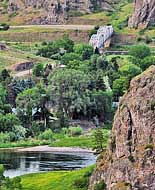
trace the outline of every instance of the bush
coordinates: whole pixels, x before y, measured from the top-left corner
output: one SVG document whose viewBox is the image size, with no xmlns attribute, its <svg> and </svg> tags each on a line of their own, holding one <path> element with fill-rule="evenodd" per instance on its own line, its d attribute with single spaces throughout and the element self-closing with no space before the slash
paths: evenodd
<svg viewBox="0 0 155 190">
<path fill-rule="evenodd" d="M 132 47 L 131 48 L 129 52 L 129 56 L 130 55 L 138 59 L 144 59 L 146 57 L 151 55 L 151 51 L 149 47 L 145 45 L 136 45 Z"/>
<path fill-rule="evenodd" d="M 8 133 L 0 133 L 0 142 L 1 144 L 5 143 L 10 142 L 10 137 Z"/>
<path fill-rule="evenodd" d="M 94 190 L 106 190 L 106 185 L 104 181 L 99 182 L 101 183 L 96 184 Z"/>
<path fill-rule="evenodd" d="M 68 130 L 69 135 L 72 136 L 78 136 L 82 134 L 83 133 L 83 129 L 81 127 L 77 126 L 78 127 L 70 127 Z"/>
<path fill-rule="evenodd" d="M 14 141 L 16 141 L 24 139 L 26 136 L 26 132 L 27 132 L 25 128 L 20 125 L 15 125 L 13 129 L 13 131 L 15 135 Z"/>
<path fill-rule="evenodd" d="M 39 139 L 42 140 L 51 140 L 49 141 L 53 140 L 53 133 L 51 129 L 49 129 L 43 132 L 43 133 L 39 135 Z"/>
<path fill-rule="evenodd" d="M 44 69 L 44 65 L 41 63 L 37 64 L 33 67 L 33 75 L 37 77 L 41 77 L 43 75 Z"/>
<path fill-rule="evenodd" d="M 78 188 L 87 188 L 89 185 L 89 178 L 83 177 L 80 178 L 75 180 L 73 185 Z"/>
</svg>

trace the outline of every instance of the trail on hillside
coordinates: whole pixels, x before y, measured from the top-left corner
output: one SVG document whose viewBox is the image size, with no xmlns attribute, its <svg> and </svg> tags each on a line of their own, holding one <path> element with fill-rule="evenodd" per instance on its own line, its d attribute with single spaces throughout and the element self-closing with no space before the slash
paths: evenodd
<svg viewBox="0 0 155 190">
<path fill-rule="evenodd" d="M 94 28 L 96 26 L 92 25 L 22 25 L 18 26 L 10 26 L 11 29 L 26 28 L 34 28 L 32 27 L 37 28 L 49 28 L 53 29 L 68 30 L 90 30 Z"/>
</svg>

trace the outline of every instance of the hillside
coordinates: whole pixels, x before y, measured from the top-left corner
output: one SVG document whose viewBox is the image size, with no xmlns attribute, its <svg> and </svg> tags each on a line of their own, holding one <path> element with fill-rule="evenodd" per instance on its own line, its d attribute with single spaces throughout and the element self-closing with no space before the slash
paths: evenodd
<svg viewBox="0 0 155 190">
<path fill-rule="evenodd" d="M 62 23 L 66 23 L 69 18 L 91 13 L 91 12 L 104 10 L 109 11 L 114 11 L 115 9 L 115 3 L 121 1 L 119 0 L 112 1 L 110 0 L 106 1 L 102 0 L 84 0 L 78 1 L 74 0 L 68 1 L 70 0 L 55 0 L 57 1 L 51 0 L 28 0 L 30 1 L 23 0 L 25 1 L 19 0 L 11 0 L 7 1 L 3 0 L 0 4 L 0 20 L 2 20 L 6 22 L 10 22 L 16 24 L 51 24 Z"/>
</svg>

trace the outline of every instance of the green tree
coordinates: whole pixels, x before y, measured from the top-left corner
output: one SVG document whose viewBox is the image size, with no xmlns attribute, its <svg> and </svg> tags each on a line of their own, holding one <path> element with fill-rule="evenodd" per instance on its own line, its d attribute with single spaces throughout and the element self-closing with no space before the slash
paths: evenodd
<svg viewBox="0 0 155 190">
<path fill-rule="evenodd" d="M 146 57 L 143 59 L 143 62 L 142 60 L 140 66 L 144 72 L 148 67 L 152 66 L 150 65 L 155 65 L 155 58 L 153 56 L 150 56 Z"/>
<path fill-rule="evenodd" d="M 44 122 L 44 127 L 46 128 L 47 123 L 48 125 L 49 113 L 46 107 L 46 103 L 48 98 L 46 94 L 46 90 L 40 85 L 37 86 L 33 88 L 29 89 L 28 89 L 24 91 L 18 95 L 16 100 L 17 108 L 17 112 L 18 116 L 22 122 L 24 126 L 29 128 L 30 132 L 34 135 L 34 130 L 32 129 L 32 125 L 35 112 L 36 114 L 40 109 L 41 116 L 40 120 L 43 120 Z"/>
<path fill-rule="evenodd" d="M 125 66 L 120 67 L 120 69 L 119 69 L 122 76 L 127 77 L 128 77 L 129 81 L 130 80 L 134 77 L 142 72 L 141 68 L 136 65 L 129 63 L 127 64 L 123 65 Z"/>
<path fill-rule="evenodd" d="M 83 60 L 90 59 L 90 58 L 93 54 L 93 47 L 88 44 L 75 44 L 74 48 L 73 48 L 75 53 L 80 54 L 78 55 L 82 55 L 82 58 Z"/>
<path fill-rule="evenodd" d="M 103 142 L 104 144 L 104 139 L 103 130 L 101 128 L 97 128 L 94 133 L 93 135 L 94 141 L 94 148 L 97 154 L 99 154 L 103 152 L 104 150 L 104 146 Z"/>
<path fill-rule="evenodd" d="M 144 59 L 146 57 L 151 55 L 151 51 L 149 47 L 145 45 L 134 45 L 136 46 L 132 46 L 129 52 L 129 56 L 130 55 L 136 58 L 137 59 Z"/>
<path fill-rule="evenodd" d="M 117 96 L 117 98 L 121 96 L 126 92 L 129 87 L 129 79 L 126 77 L 120 77 L 120 78 L 115 80 L 113 83 L 113 87 L 112 90 L 113 88 L 113 93 L 116 98 Z"/>
<path fill-rule="evenodd" d="M 79 113 L 82 112 L 86 112 L 87 97 L 86 95 L 90 81 L 89 76 L 84 73 L 83 72 L 70 69 L 70 70 L 64 69 L 66 70 L 59 70 L 57 71 L 49 77 L 50 82 L 49 83 L 49 89 L 48 89 L 51 100 L 52 101 L 54 106 L 56 106 L 58 111 L 60 114 L 62 118 L 61 117 L 62 121 L 65 117 L 72 118 L 73 116 L 73 112 Z"/>
<path fill-rule="evenodd" d="M 13 130 L 16 125 L 20 125 L 20 121 L 19 120 L 16 116 L 17 115 L 13 114 L 10 113 L 5 115 L 1 114 L 0 115 L 0 132 L 13 132 Z"/>
<path fill-rule="evenodd" d="M 67 53 L 61 57 L 61 63 L 66 65 L 71 61 L 72 61 L 76 60 L 81 61 L 82 59 L 81 55 L 80 55 L 76 53 L 72 53 L 74 52 L 70 53 Z"/>
</svg>

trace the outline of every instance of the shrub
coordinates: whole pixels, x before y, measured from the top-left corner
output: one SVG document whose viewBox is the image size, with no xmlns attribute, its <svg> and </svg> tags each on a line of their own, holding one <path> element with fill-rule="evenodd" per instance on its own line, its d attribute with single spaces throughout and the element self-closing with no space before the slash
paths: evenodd
<svg viewBox="0 0 155 190">
<path fill-rule="evenodd" d="M 37 77 L 41 77 L 43 75 L 44 69 L 44 65 L 41 63 L 37 64 L 33 67 L 33 75 Z"/>
<path fill-rule="evenodd" d="M 72 136 L 78 136 L 82 134 L 83 133 L 83 129 L 81 127 L 77 126 L 78 127 L 70 127 L 68 130 L 69 135 Z"/>
<path fill-rule="evenodd" d="M 16 141 L 24 139 L 26 136 L 26 132 L 27 132 L 25 128 L 20 125 L 15 125 L 13 129 L 13 131 L 15 135 L 15 139 L 14 140 Z"/>
<path fill-rule="evenodd" d="M 49 129 L 43 132 L 43 133 L 39 135 L 39 139 L 42 140 L 53 140 L 53 133 L 51 129 Z"/>
<path fill-rule="evenodd" d="M 97 184 L 95 186 L 94 190 L 106 190 L 106 185 L 104 181 L 102 181 Z"/>
<path fill-rule="evenodd" d="M 89 185 L 89 178 L 84 177 L 80 177 L 82 178 L 79 178 L 75 180 L 73 185 L 78 188 L 87 188 Z"/>
<path fill-rule="evenodd" d="M 130 55 L 138 59 L 144 59 L 146 57 L 151 55 L 151 51 L 149 47 L 145 45 L 134 45 L 136 46 L 132 46 L 129 52 L 129 56 Z"/>
<path fill-rule="evenodd" d="M 0 143 L 5 143 L 10 141 L 10 137 L 8 133 L 0 133 Z"/>
</svg>

